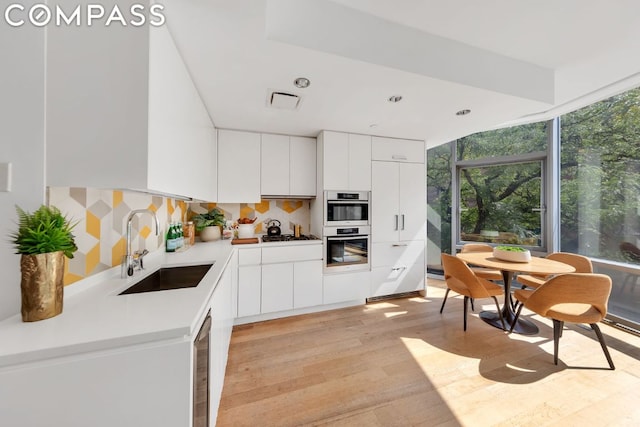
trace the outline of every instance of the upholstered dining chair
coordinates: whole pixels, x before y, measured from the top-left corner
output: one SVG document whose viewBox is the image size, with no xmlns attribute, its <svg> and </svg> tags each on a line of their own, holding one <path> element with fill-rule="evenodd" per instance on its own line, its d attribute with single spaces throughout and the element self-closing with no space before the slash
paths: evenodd
<svg viewBox="0 0 640 427">
<path fill-rule="evenodd" d="M 557 252 L 549 254 L 549 255 L 545 258 L 573 266 L 576 273 L 593 273 L 593 267 L 590 259 L 584 256 L 576 254 L 563 252 Z M 552 276 L 538 275 L 531 275 L 521 274 L 517 276 L 517 281 L 522 284 L 522 289 L 528 287 L 533 288 L 537 288 L 547 281 Z"/>
<path fill-rule="evenodd" d="M 476 276 L 466 263 L 457 257 L 444 253 L 441 255 L 447 289 L 439 312 L 442 313 L 449 293 L 452 290 L 457 293 L 464 296 L 463 321 L 463 326 L 465 332 L 467 328 L 467 316 L 469 299 L 490 298 L 494 300 L 498 312 L 504 329 L 506 329 L 502 316 L 500 307 L 498 303 L 497 296 L 503 294 L 503 289 L 494 283 Z"/>
<path fill-rule="evenodd" d="M 612 284 L 611 278 L 607 275 L 590 273 L 568 273 L 553 277 L 534 290 L 523 289 L 517 290 L 513 294 L 516 300 L 517 310 L 510 328 L 511 333 L 524 306 L 528 309 L 544 317 L 552 319 L 554 327 L 554 364 L 558 364 L 558 352 L 559 342 L 565 322 L 589 324 L 596 334 L 611 369 L 615 368 L 601 332 L 597 324 L 606 316 L 608 300 L 611 292 Z"/>
<path fill-rule="evenodd" d="M 471 270 L 479 277 L 487 280 L 496 281 L 502 281 L 503 279 L 502 273 L 498 270 L 482 267 L 476 267 L 470 266 Z M 467 243 L 462 246 L 461 251 L 462 253 L 469 252 L 493 252 L 493 246 L 483 243 Z"/>
</svg>

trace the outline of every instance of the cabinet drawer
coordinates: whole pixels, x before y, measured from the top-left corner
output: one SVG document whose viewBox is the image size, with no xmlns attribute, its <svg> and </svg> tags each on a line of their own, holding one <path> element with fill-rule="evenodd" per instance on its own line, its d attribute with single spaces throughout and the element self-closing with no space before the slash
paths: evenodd
<svg viewBox="0 0 640 427">
<path fill-rule="evenodd" d="M 315 260 L 322 259 L 322 243 L 312 245 L 280 246 L 276 247 L 262 248 L 262 263 L 264 264 L 286 262 L 291 262 L 309 260 Z"/>
<path fill-rule="evenodd" d="M 372 160 L 404 162 L 419 163 L 424 163 L 426 154 L 424 141 L 398 139 L 379 137 L 372 137 Z"/>
<path fill-rule="evenodd" d="M 371 258 L 372 268 L 391 266 L 409 266 L 417 263 L 424 264 L 425 241 L 410 241 L 374 243 L 371 250 Z"/>
<path fill-rule="evenodd" d="M 372 284 L 371 297 L 397 294 L 398 293 L 418 291 L 424 290 L 425 286 L 425 271 L 423 263 L 416 263 L 412 265 L 400 267 L 390 267 L 392 266 L 372 268 Z"/>
<path fill-rule="evenodd" d="M 340 274 L 331 274 L 323 276 L 323 304 L 330 304 L 357 300 L 361 300 L 363 303 L 368 296 L 371 284 L 371 271 L 364 272 L 355 272 Z"/>
<path fill-rule="evenodd" d="M 238 249 L 238 261 L 239 265 L 259 265 L 261 262 L 261 248 L 244 248 L 242 249 Z"/>
</svg>

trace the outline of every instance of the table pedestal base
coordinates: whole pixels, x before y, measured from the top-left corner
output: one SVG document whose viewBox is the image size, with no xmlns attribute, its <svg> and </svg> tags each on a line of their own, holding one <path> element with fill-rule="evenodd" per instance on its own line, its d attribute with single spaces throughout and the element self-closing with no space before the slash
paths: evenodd
<svg viewBox="0 0 640 427">
<path fill-rule="evenodd" d="M 513 330 L 513 332 L 525 335 L 534 335 L 538 333 L 538 327 L 527 319 L 519 318 Z M 500 317 L 496 311 L 482 311 L 479 315 L 480 318 L 487 323 L 497 328 L 502 329 L 502 325 L 500 319 Z M 513 320 L 516 315 L 510 310 L 503 309 L 502 314 L 508 331 Z"/>
</svg>

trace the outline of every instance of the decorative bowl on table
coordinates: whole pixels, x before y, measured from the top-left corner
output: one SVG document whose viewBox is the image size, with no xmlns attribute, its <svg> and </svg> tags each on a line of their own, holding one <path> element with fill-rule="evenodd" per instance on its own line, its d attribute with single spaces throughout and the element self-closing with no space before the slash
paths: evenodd
<svg viewBox="0 0 640 427">
<path fill-rule="evenodd" d="M 496 246 L 493 250 L 493 254 L 495 258 L 505 261 L 516 262 L 529 262 L 531 259 L 531 255 L 530 251 L 524 248 L 517 246 Z"/>
</svg>

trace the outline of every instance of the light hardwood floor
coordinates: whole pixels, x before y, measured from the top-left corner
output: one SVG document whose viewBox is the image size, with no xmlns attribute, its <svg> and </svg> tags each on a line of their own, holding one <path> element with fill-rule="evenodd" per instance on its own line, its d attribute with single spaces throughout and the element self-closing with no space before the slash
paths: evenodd
<svg viewBox="0 0 640 427">
<path fill-rule="evenodd" d="M 587 327 L 567 325 L 560 341 L 559 366 L 553 365 L 553 338 L 551 322 L 523 310 L 523 315 L 533 320 L 540 328 L 539 336 L 524 336 L 505 333 L 484 323 L 477 315 L 481 308 L 492 309 L 490 300 L 470 314 L 467 333 L 462 331 L 462 297 L 450 297 L 442 316 L 439 311 L 445 288 L 441 281 L 429 280 L 426 298 L 419 297 L 384 301 L 368 305 L 241 326 L 234 329 L 217 426 L 541 426 L 640 426 L 640 338 L 603 324 L 601 326 L 617 370 L 583 368 L 607 368 L 606 360 L 594 333 Z"/>
</svg>

